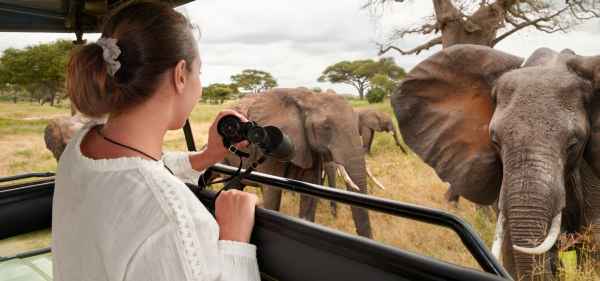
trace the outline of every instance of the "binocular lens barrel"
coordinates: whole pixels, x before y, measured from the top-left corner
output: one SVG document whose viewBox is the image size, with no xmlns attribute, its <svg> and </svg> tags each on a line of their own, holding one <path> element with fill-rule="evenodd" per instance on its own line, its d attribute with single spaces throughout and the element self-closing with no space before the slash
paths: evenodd
<svg viewBox="0 0 600 281">
<path fill-rule="evenodd" d="M 242 122 L 236 115 L 228 115 L 221 118 L 217 125 L 217 130 L 222 137 L 225 146 L 231 145 L 242 141 L 247 140 L 251 143 L 255 144 L 267 155 L 282 161 L 288 161 L 292 159 L 294 155 L 294 146 L 290 138 L 286 135 L 278 128 L 274 126 L 269 126 L 263 127 L 259 126 L 254 122 Z"/>
</svg>

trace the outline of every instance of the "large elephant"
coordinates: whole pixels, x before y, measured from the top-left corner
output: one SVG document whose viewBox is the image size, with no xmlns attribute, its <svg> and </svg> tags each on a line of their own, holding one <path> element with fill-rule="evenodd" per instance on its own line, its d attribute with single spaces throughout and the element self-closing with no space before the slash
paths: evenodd
<svg viewBox="0 0 600 281">
<path fill-rule="evenodd" d="M 526 60 L 488 47 L 471 45 L 457 45 L 436 53 L 413 68 L 391 100 L 405 142 L 430 165 L 434 168 L 441 178 L 451 183 L 450 192 L 479 204 L 492 204 L 497 198 L 499 212 L 493 253 L 501 256 L 505 266 L 517 280 L 548 280 L 553 278 L 552 270 L 557 252 L 555 245 L 560 232 L 577 232 L 591 225 L 594 240 L 600 241 L 600 113 L 600 57 L 581 57 L 567 49 L 558 53 L 546 48 L 538 49 Z"/>
<path fill-rule="evenodd" d="M 374 137 L 374 132 L 385 132 L 392 133 L 396 144 L 398 146 L 401 148 L 402 152 L 407 153 L 403 146 L 400 143 L 396 129 L 391 118 L 388 114 L 372 109 L 359 109 L 355 111 L 357 111 L 359 118 L 359 132 L 362 138 L 363 142 L 363 146 L 367 152 L 370 154 L 372 142 Z"/>
<path fill-rule="evenodd" d="M 308 182 L 322 184 L 323 163 L 328 162 L 336 163 L 341 172 L 345 175 L 348 189 L 353 191 L 357 188 L 362 193 L 367 194 L 366 168 L 365 160 L 357 125 L 357 117 L 352 108 L 344 98 L 338 95 L 327 93 L 315 93 L 303 88 L 294 89 L 276 89 L 242 98 L 234 109 L 261 125 L 272 125 L 278 127 L 290 137 L 295 147 L 295 154 L 289 165 L 269 158 L 256 170 L 270 174 L 286 177 Z M 361 208 L 352 207 L 351 209 L 357 232 L 360 236 L 372 237 L 372 233 L 369 218 L 367 211 Z M 281 199 L 281 190 L 266 185 L 263 189 L 263 201 L 266 208 L 279 210 Z M 314 222 L 316 208 L 316 199 L 308 196 L 301 196 L 300 205 L 300 217 Z M 248 148 L 252 159 L 258 159 L 259 150 L 252 146 Z M 226 159 L 227 164 L 235 165 L 239 163 L 235 156 L 231 156 Z"/>
</svg>

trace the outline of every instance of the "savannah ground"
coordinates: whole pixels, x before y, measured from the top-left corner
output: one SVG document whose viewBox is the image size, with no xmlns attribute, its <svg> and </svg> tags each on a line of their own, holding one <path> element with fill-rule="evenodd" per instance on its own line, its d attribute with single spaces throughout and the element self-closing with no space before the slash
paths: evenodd
<svg viewBox="0 0 600 281">
<path fill-rule="evenodd" d="M 411 151 L 407 156 L 395 144 L 391 134 L 377 133 L 373 142 L 372 153 L 367 159 L 367 164 L 373 173 L 387 189 L 382 190 L 372 185 L 368 186 L 371 195 L 414 204 L 445 210 L 466 220 L 490 248 L 492 242 L 495 223 L 495 217 L 492 212 L 477 209 L 475 205 L 461 198 L 458 206 L 452 206 L 445 201 L 443 195 L 447 188 L 447 184 L 441 181 L 433 170 Z M 26 103 L 0 102 L 0 176 L 12 175 L 28 172 L 56 171 L 56 162 L 45 146 L 43 140 L 43 131 L 49 119 L 70 113 L 67 105 L 55 107 Z M 374 212 L 370 212 L 372 226 L 375 240 L 402 249 L 436 258 L 456 264 L 479 269 L 477 263 L 471 256 L 456 235 L 450 230 L 435 226 Z M 51 241 L 49 229 L 0 241 L 0 256 L 9 256 L 16 253 L 47 246 Z M 331 214 L 328 202 L 320 199 L 316 217 L 316 223 L 354 234 L 354 227 L 349 207 L 338 203 L 338 217 L 334 218 Z M 210 105 L 201 103 L 196 106 L 191 117 L 191 121 L 197 146 L 206 143 L 208 129 L 216 113 L 229 105 Z M 590 263 L 578 269 L 573 266 L 566 266 L 562 271 L 567 271 L 565 280 L 594 280 L 598 278 L 593 271 L 596 267 Z M 284 192 L 282 212 L 297 217 L 299 196 L 289 192 Z M 182 131 L 168 133 L 165 144 L 167 150 L 185 150 L 185 143 Z M 365 101 L 352 100 L 351 104 L 355 107 L 369 107 L 393 114 L 388 101 L 370 105 Z M 574 258 L 564 258 L 563 264 L 573 263 Z M 259 190 L 249 187 L 247 190 L 260 194 Z M 572 253 L 564 252 L 567 256 Z"/>
</svg>

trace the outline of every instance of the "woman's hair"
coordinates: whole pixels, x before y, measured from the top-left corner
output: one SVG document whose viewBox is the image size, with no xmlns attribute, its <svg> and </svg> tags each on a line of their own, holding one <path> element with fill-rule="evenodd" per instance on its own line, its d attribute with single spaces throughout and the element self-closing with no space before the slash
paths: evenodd
<svg viewBox="0 0 600 281">
<path fill-rule="evenodd" d="M 109 75 L 106 61 L 103 57 L 103 48 L 97 44 L 88 44 L 77 48 L 71 56 L 68 66 L 67 85 L 67 91 L 71 101 L 80 112 L 93 117 L 97 117 L 109 113 L 117 113 L 144 101 L 154 93 L 160 81 L 161 75 L 174 66 L 181 60 L 185 60 L 190 71 L 192 63 L 198 55 L 195 39 L 192 33 L 192 26 L 186 18 L 168 5 L 154 2 L 138 2 L 121 8 L 109 16 L 102 29 L 102 38 L 112 38 L 117 40 L 116 44 L 122 53 L 116 59 L 121 65 L 114 75 Z"/>
</svg>

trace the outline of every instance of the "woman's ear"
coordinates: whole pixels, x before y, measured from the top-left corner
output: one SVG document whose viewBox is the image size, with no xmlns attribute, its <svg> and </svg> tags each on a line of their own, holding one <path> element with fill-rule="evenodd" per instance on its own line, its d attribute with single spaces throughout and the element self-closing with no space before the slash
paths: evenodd
<svg viewBox="0 0 600 281">
<path fill-rule="evenodd" d="M 187 64 L 185 60 L 180 60 L 176 65 L 173 70 L 172 75 L 172 82 L 177 94 L 182 94 L 184 90 L 187 79 L 188 72 L 187 69 Z"/>
</svg>

